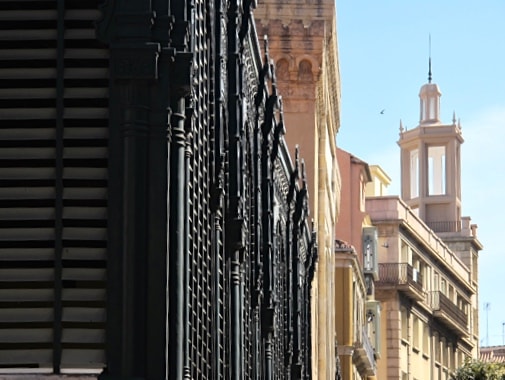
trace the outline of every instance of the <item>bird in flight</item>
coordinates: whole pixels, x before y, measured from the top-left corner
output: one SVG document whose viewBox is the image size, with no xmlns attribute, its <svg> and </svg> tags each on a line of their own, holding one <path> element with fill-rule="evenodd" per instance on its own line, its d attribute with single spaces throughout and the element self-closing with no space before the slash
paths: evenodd
<svg viewBox="0 0 505 380">
<path fill-rule="evenodd" d="M 380 112 L 380 114 L 384 114 L 385 110 L 386 109 L 382 109 Z"/>
</svg>

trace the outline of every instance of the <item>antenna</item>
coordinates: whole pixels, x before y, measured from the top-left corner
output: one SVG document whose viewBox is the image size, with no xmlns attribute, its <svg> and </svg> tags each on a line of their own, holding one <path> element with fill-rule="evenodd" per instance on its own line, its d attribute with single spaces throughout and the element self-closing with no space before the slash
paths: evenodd
<svg viewBox="0 0 505 380">
<path fill-rule="evenodd" d="M 431 61 L 431 34 L 429 34 L 429 67 L 428 78 L 428 82 L 431 83 L 432 79 Z"/>
</svg>

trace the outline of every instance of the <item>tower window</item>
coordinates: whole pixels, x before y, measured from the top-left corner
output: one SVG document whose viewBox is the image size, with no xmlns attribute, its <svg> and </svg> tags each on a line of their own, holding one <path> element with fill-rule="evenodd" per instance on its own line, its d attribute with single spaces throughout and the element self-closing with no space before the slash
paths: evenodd
<svg viewBox="0 0 505 380">
<path fill-rule="evenodd" d="M 435 100 L 434 98 L 430 98 L 429 101 L 430 101 L 429 108 L 429 117 L 427 117 L 431 120 L 434 120 L 436 118 L 435 109 Z"/>
<path fill-rule="evenodd" d="M 429 195 L 440 195 L 446 193 L 446 161 L 445 146 L 430 146 L 428 149 L 428 171 L 429 191 Z"/>
<path fill-rule="evenodd" d="M 312 65 L 310 61 L 306 60 L 302 60 L 299 64 L 298 80 L 303 81 L 311 81 L 313 80 L 312 71 Z"/>
<path fill-rule="evenodd" d="M 414 198 L 419 196 L 419 187 L 418 183 L 419 173 L 419 154 L 417 149 L 415 149 L 410 152 L 410 188 L 411 198 Z"/>
<path fill-rule="evenodd" d="M 281 79 L 282 80 L 288 80 L 289 78 L 289 64 L 287 60 L 285 59 L 279 59 L 281 60 L 277 61 L 276 67 L 276 71 L 277 78 Z"/>
</svg>

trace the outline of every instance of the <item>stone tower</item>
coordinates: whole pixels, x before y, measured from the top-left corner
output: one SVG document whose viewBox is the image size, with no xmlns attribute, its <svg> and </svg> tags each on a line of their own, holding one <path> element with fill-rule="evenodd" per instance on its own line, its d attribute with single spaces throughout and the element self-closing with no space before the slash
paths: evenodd
<svg viewBox="0 0 505 380">
<path fill-rule="evenodd" d="M 420 218 L 436 232 L 455 232 L 460 228 L 461 220 L 461 160 L 460 147 L 463 142 L 461 128 L 454 116 L 451 124 L 442 124 L 440 117 L 440 103 L 441 93 L 437 84 L 431 82 L 431 73 L 428 82 L 422 86 L 419 94 L 420 100 L 420 121 L 417 127 L 407 131 L 400 123 L 400 138 L 398 142 L 401 149 L 401 172 L 402 176 L 401 189 L 402 198 Z"/>
<path fill-rule="evenodd" d="M 460 123 L 453 114 L 452 124 L 442 124 L 440 114 L 440 104 L 441 92 L 438 86 L 432 82 L 430 59 L 428 82 L 421 87 L 419 95 L 420 101 L 420 124 L 411 130 L 406 130 L 400 121 L 400 137 L 398 143 L 401 149 L 401 197 L 410 208 L 447 246 L 462 261 L 469 271 L 469 283 L 472 289 L 469 307 L 465 311 L 468 317 L 468 329 L 472 354 L 475 358 L 478 342 L 478 256 L 483 247 L 477 237 L 477 224 L 471 224 L 471 217 L 462 216 L 461 185 L 461 145 L 464 141 Z"/>
</svg>

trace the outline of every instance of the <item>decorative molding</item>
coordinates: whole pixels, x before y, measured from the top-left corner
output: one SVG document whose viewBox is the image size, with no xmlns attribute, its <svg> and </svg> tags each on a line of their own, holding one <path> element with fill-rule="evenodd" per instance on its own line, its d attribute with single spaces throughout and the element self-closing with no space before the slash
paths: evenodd
<svg viewBox="0 0 505 380">
<path fill-rule="evenodd" d="M 340 345 L 338 345 L 337 348 L 337 354 L 341 356 L 351 356 L 354 354 L 355 348 L 354 346 Z"/>
<path fill-rule="evenodd" d="M 120 48 L 113 48 L 112 69 L 112 74 L 114 79 L 138 79 L 155 80 L 158 76 L 158 61 L 160 50 L 160 45 L 155 43 L 150 43 L 136 47 Z"/>
</svg>

